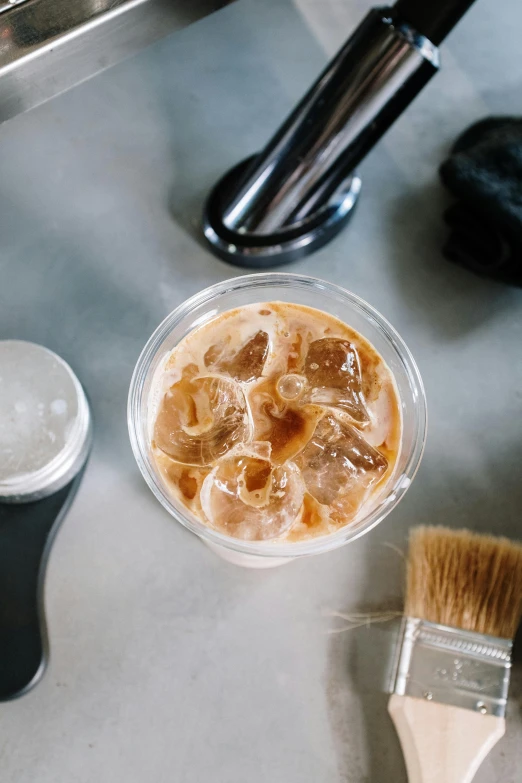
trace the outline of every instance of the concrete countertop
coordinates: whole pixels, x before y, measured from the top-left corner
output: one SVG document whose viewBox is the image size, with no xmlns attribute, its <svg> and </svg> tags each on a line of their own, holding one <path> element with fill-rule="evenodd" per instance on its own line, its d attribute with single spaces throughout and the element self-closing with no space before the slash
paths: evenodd
<svg viewBox="0 0 522 783">
<path fill-rule="evenodd" d="M 417 358 L 427 389 L 430 417 L 428 445 L 420 472 L 403 502 L 377 530 L 342 550 L 266 572 L 250 572 L 224 563 L 164 512 L 143 482 L 131 454 L 126 431 L 126 394 L 137 353 L 160 320 L 186 297 L 237 272 L 208 253 L 195 236 L 203 196 L 225 168 L 260 147 L 370 4 L 356 1 L 293 4 L 288 0 L 241 1 L 0 128 L 0 336 L 39 341 L 61 354 L 74 367 L 90 395 L 96 424 L 95 449 L 80 492 L 53 546 L 45 585 L 52 660 L 40 685 L 19 701 L 0 705 L 0 777 L 3 783 L 204 783 L 406 782 L 399 742 L 386 712 L 386 681 L 397 626 L 390 623 L 331 635 L 340 622 L 325 614 L 400 607 L 407 530 L 418 522 L 442 523 L 521 537 L 520 451 L 522 440 L 522 292 L 475 278 L 443 260 L 441 212 L 447 200 L 437 180 L 437 169 L 455 136 L 471 122 L 490 113 L 508 114 L 519 110 L 522 75 L 519 40 L 522 11 L 518 0 L 477 3 L 443 48 L 443 69 L 362 166 L 364 192 L 353 223 L 333 244 L 290 269 L 336 281 L 370 301 L 396 326 Z M 522 769 L 522 663 L 515 664 L 507 733 L 478 772 L 475 783 L 513 783 Z"/>
</svg>

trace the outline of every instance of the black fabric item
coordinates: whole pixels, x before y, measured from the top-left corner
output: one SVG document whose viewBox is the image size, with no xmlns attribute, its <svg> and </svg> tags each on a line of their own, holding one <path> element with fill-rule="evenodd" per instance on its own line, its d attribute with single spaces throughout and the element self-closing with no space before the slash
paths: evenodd
<svg viewBox="0 0 522 783">
<path fill-rule="evenodd" d="M 458 201 L 445 212 L 444 219 L 452 232 L 442 251 L 448 259 L 480 275 L 522 287 L 522 119 L 507 117 L 492 117 L 474 124 L 457 139 L 450 156 L 440 167 L 441 180 Z"/>
</svg>

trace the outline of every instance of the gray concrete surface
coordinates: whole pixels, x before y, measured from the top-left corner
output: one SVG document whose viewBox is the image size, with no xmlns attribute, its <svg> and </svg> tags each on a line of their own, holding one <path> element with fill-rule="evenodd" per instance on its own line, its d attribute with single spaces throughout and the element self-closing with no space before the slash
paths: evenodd
<svg viewBox="0 0 522 783">
<path fill-rule="evenodd" d="M 388 625 L 329 635 L 337 623 L 324 612 L 400 607 L 404 563 L 393 547 L 404 549 L 408 528 L 423 521 L 521 536 L 520 452 L 522 436 L 522 292 L 479 280 L 443 261 L 439 249 L 445 233 L 439 217 L 446 201 L 435 172 L 456 133 L 485 114 L 520 110 L 522 60 L 519 55 L 520 4 L 478 2 L 444 47 L 444 69 L 363 165 L 364 191 L 354 222 L 332 245 L 292 268 L 339 282 L 370 301 L 396 325 L 416 356 L 426 383 L 430 413 L 429 441 L 422 467 L 407 497 L 380 528 L 345 549 L 268 572 L 246 572 L 221 561 L 163 511 L 140 478 L 128 445 L 125 410 L 128 382 L 138 353 L 156 324 L 188 295 L 237 273 L 202 248 L 194 233 L 203 197 L 223 169 L 260 146 L 323 65 L 326 56 L 357 22 L 369 4 L 352 0 L 298 9 L 288 0 L 244 0 L 0 128 L 0 335 L 38 341 L 57 351 L 73 365 L 90 393 L 96 422 L 95 450 L 80 493 L 54 545 L 47 574 L 46 597 L 52 652 L 50 667 L 38 688 L 17 702 L 0 705 L 0 778 L 3 783 L 294 783 L 405 783 L 401 751 L 386 712 L 385 680 L 396 628 Z M 507 735 L 484 763 L 475 783 L 515 783 L 522 767 L 522 663 L 515 664 Z"/>
</svg>

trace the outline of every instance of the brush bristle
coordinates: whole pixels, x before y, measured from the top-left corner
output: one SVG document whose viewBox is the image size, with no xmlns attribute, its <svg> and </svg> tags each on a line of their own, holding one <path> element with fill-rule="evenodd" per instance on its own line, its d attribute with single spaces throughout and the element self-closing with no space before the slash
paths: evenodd
<svg viewBox="0 0 522 783">
<path fill-rule="evenodd" d="M 522 546 L 507 539 L 475 534 L 465 530 L 456 531 L 440 527 L 420 527 L 411 532 L 410 538 L 405 612 L 407 616 L 424 619 L 428 621 L 488 635 L 510 639 L 514 637 L 522 614 Z"/>
</svg>

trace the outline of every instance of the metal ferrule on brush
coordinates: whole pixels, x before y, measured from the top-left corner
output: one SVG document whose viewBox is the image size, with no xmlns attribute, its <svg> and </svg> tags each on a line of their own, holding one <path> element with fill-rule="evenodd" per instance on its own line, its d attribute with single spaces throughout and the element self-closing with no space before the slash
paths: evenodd
<svg viewBox="0 0 522 783">
<path fill-rule="evenodd" d="M 393 691 L 398 694 L 454 706 L 500 717 L 505 716 L 511 664 L 512 641 L 437 624 L 416 618 L 404 617 L 403 639 L 399 654 Z"/>
</svg>

